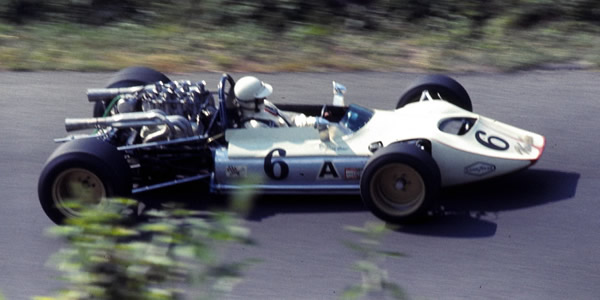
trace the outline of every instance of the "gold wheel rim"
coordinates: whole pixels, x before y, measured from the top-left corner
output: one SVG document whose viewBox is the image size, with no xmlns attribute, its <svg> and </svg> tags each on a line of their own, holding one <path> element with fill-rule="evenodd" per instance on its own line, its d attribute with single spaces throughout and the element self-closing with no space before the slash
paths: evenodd
<svg viewBox="0 0 600 300">
<path fill-rule="evenodd" d="M 414 212 L 420 208 L 424 201 L 425 197 L 425 184 L 421 175 L 412 167 L 406 164 L 400 163 L 392 163 L 379 168 L 374 174 L 370 183 L 370 191 L 371 197 L 379 209 L 389 215 L 396 216 L 405 216 Z"/>
<path fill-rule="evenodd" d="M 101 205 L 106 197 L 106 192 L 105 187 L 100 178 L 93 173 L 85 169 L 79 168 L 71 168 L 60 173 L 57 177 L 52 188 L 52 198 L 57 209 L 66 216 L 80 216 L 83 209 Z"/>
</svg>

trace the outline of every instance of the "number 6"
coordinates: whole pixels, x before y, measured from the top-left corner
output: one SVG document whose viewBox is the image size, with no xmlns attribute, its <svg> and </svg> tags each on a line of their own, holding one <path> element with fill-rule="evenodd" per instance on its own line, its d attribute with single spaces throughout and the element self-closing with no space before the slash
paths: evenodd
<svg viewBox="0 0 600 300">
<path fill-rule="evenodd" d="M 486 132 L 480 130 L 476 132 L 475 136 L 477 141 L 481 144 L 489 148 L 500 151 L 504 151 L 508 149 L 509 147 L 509 143 L 503 139 L 499 137 L 495 136 L 488 136 L 487 141 L 483 140 L 481 136 L 485 136 Z M 494 143 L 494 139 L 495 140 L 500 143 L 502 144 L 498 146 L 498 143 Z"/>
<path fill-rule="evenodd" d="M 289 168 L 287 164 L 282 160 L 277 160 L 273 161 L 273 156 L 276 151 L 280 157 L 284 158 L 287 152 L 283 149 L 277 148 L 270 151 L 265 158 L 264 165 L 264 170 L 267 176 L 272 179 L 277 180 L 283 180 L 288 176 L 289 172 Z M 275 174 L 275 165 L 279 165 L 280 170 L 279 175 Z"/>
</svg>

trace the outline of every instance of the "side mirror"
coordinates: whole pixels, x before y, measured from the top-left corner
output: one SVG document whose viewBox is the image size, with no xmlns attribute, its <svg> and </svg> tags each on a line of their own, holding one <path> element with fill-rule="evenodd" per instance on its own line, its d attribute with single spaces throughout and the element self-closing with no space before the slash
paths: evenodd
<svg viewBox="0 0 600 300">
<path fill-rule="evenodd" d="M 345 86 L 334 81 L 333 82 L 333 105 L 336 106 L 345 106 L 344 101 L 344 95 L 347 90 Z"/>
<path fill-rule="evenodd" d="M 316 118 L 315 127 L 319 133 L 319 137 L 322 142 L 330 142 L 329 128 L 330 122 L 324 118 L 318 117 Z"/>
</svg>

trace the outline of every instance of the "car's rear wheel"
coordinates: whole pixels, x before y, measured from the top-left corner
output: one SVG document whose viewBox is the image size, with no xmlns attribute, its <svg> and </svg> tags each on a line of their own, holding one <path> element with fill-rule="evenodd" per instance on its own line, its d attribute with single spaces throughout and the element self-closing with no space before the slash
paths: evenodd
<svg viewBox="0 0 600 300">
<path fill-rule="evenodd" d="M 419 101 L 423 92 L 426 91 L 435 99 L 442 99 L 448 102 L 468 111 L 472 111 L 473 110 L 470 98 L 463 86 L 455 80 L 445 75 L 428 75 L 420 78 L 409 86 L 401 96 L 396 106 L 396 109 L 403 107 L 408 104 Z"/>
<path fill-rule="evenodd" d="M 150 84 L 161 81 L 165 83 L 172 81 L 164 74 L 154 69 L 137 66 L 135 67 L 129 67 L 121 70 L 110 78 L 106 87 L 109 88 L 117 88 L 130 87 Z M 93 115 L 95 117 L 103 117 L 109 102 L 105 101 L 98 101 L 94 104 Z"/>
<path fill-rule="evenodd" d="M 107 191 L 101 179 L 93 172 L 85 168 L 76 167 L 66 168 L 57 176 L 52 185 L 52 191 L 51 196 L 55 207 L 60 211 L 62 215 L 69 216 L 75 216 L 80 214 L 79 210 L 69 205 L 72 201 L 78 201 L 83 206 L 100 206 L 104 201 L 107 196 Z"/>
<path fill-rule="evenodd" d="M 129 165 L 121 153 L 113 146 L 103 141 L 91 138 L 71 141 L 59 146 L 50 157 L 40 176 L 38 184 L 38 194 L 41 205 L 44 211 L 51 220 L 58 224 L 62 223 L 66 217 L 76 217 L 81 215 L 82 210 L 92 207 L 101 207 L 105 205 L 107 197 L 126 196 L 130 194 L 132 185 Z"/>
<path fill-rule="evenodd" d="M 415 221 L 422 217 L 432 208 L 437 193 L 440 187 L 440 180 L 439 169 L 429 154 L 425 151 L 411 144 L 393 144 L 376 152 L 367 164 L 363 173 L 360 186 L 362 199 L 366 206 L 378 217 L 388 222 L 397 223 Z"/>
</svg>

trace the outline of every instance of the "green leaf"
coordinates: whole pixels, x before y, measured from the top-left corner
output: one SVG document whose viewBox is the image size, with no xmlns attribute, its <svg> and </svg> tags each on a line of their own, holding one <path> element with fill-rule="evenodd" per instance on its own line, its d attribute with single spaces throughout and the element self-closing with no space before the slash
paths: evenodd
<svg viewBox="0 0 600 300">
<path fill-rule="evenodd" d="M 139 228 L 140 230 L 148 232 L 161 233 L 171 233 L 175 231 L 176 229 L 177 228 L 173 225 L 165 222 L 162 222 L 158 223 L 153 223 L 141 225 Z"/>
<path fill-rule="evenodd" d="M 352 286 L 352 287 L 345 289 L 341 296 L 341 299 L 346 300 L 352 300 L 359 299 L 365 296 L 366 295 L 366 291 L 361 287 L 363 286 Z"/>
<path fill-rule="evenodd" d="M 196 247 L 189 245 L 185 245 L 183 246 L 177 246 L 174 251 L 174 253 L 176 256 L 188 258 L 194 258 L 196 255 L 197 251 Z"/>
<path fill-rule="evenodd" d="M 351 226 L 344 226 L 344 229 L 351 232 L 359 233 L 363 234 L 368 232 L 368 230 L 367 229 L 363 227 Z"/>
<path fill-rule="evenodd" d="M 139 234 L 139 232 L 135 230 L 129 229 L 122 227 L 115 227 L 111 229 L 110 235 L 113 236 L 120 237 L 133 236 Z"/>
</svg>

